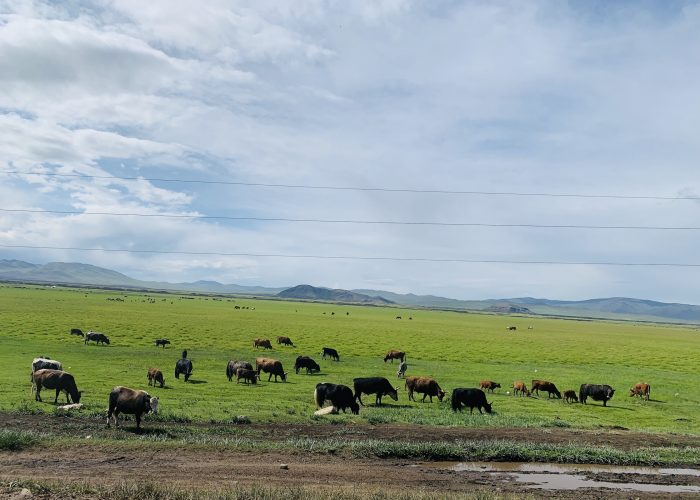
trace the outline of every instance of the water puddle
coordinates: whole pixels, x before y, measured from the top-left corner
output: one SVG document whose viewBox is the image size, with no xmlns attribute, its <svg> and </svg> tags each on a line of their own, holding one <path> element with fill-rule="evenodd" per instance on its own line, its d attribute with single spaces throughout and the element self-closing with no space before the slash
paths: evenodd
<svg viewBox="0 0 700 500">
<path fill-rule="evenodd" d="M 512 475 L 519 483 L 528 483 L 523 486 L 537 489 L 556 490 L 573 490 L 581 488 L 603 488 L 632 491 L 674 493 L 700 492 L 700 486 L 670 485 L 639 483 L 630 483 L 599 481 L 591 480 L 587 479 L 583 476 L 571 474 L 529 473 L 516 473 Z"/>
</svg>

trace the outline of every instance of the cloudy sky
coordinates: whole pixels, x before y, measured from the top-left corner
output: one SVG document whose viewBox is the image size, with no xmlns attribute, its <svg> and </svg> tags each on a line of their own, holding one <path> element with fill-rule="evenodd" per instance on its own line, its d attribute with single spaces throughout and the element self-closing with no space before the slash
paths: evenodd
<svg viewBox="0 0 700 500">
<path fill-rule="evenodd" d="M 699 263 L 700 230 L 664 230 L 448 226 L 232 220 L 236 217 L 414 222 L 612 226 L 699 226 L 700 201 L 684 199 L 625 199 L 631 196 L 700 197 L 700 3 L 693 1 L 481 1 L 339 0 L 163 1 L 41 2 L 0 0 L 0 258 L 39 262 L 83 262 L 111 268 L 140 279 L 176 281 L 211 280 L 230 283 L 282 286 L 302 283 L 345 288 L 373 288 L 465 298 L 528 296 L 574 299 L 620 295 L 700 304 L 700 268 L 310 259 L 255 256 L 263 254 L 517 261 L 656 263 Z M 244 185 L 248 183 L 418 190 L 610 195 L 624 198 L 520 196 L 291 188 Z M 124 249 L 132 252 L 106 252 L 57 248 Z"/>
</svg>

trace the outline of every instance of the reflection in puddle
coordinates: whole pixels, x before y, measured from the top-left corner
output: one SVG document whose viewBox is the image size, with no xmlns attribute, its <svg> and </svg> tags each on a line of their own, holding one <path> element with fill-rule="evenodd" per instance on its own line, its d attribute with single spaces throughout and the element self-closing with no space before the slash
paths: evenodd
<svg viewBox="0 0 700 500">
<path fill-rule="evenodd" d="M 436 462 L 434 466 L 440 468 L 446 468 L 456 471 L 512 472 L 537 472 L 563 474 L 578 472 L 603 473 L 630 474 L 655 475 L 683 475 L 700 477 L 700 470 L 677 468 L 663 468 L 628 466 L 614 466 L 590 464 L 562 464 L 540 463 L 496 462 L 492 463 L 484 462 Z M 425 463 L 421 465 L 431 467 Z"/>
</svg>

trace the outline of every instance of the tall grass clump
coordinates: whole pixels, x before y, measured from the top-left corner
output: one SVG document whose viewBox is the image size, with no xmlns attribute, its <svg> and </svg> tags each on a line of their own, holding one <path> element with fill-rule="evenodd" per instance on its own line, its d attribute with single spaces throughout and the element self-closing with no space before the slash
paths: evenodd
<svg viewBox="0 0 700 500">
<path fill-rule="evenodd" d="M 36 437 L 33 433 L 22 431 L 6 430 L 0 430 L 0 450 L 16 451 L 30 446 L 37 441 Z"/>
</svg>

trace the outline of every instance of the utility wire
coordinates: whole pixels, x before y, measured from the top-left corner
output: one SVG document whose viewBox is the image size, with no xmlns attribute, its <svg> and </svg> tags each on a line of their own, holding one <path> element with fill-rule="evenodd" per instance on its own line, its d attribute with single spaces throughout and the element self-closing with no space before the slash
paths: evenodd
<svg viewBox="0 0 700 500">
<path fill-rule="evenodd" d="M 374 192 L 428 194 L 498 196 L 531 197 L 572 198 L 607 199 L 640 200 L 700 200 L 700 196 L 664 196 L 579 194 L 567 193 L 488 191 L 466 190 L 420 189 L 380 187 L 363 187 L 293 184 L 269 183 L 191 179 L 132 177 L 125 177 L 100 175 L 45 173 L 14 171 L 0 171 L 0 174 L 27 175 L 50 177 L 58 177 L 131 181 L 138 181 L 184 183 L 198 184 L 280 188 L 289 189 L 324 190 L 345 191 Z"/>
<path fill-rule="evenodd" d="M 168 214 L 123 213 L 109 212 L 89 212 L 35 209 L 22 209 L 0 208 L 0 212 L 46 214 L 132 217 L 189 219 L 246 221 L 279 222 L 339 224 L 393 225 L 422 226 L 473 227 L 537 228 L 560 229 L 602 229 L 625 230 L 662 230 L 695 231 L 700 230 L 700 226 L 634 226 L 622 225 L 616 226 L 560 224 L 497 223 L 467 222 L 398 221 L 374 220 L 330 219 L 270 217 L 236 216 Z"/>
<path fill-rule="evenodd" d="M 100 248 L 17 245 L 0 244 L 0 248 L 32 249 L 39 250 L 62 250 L 100 252 L 115 252 L 139 254 L 195 255 L 273 258 L 302 259 L 331 260 L 387 261 L 400 262 L 462 263 L 505 264 L 538 265 L 589 266 L 656 267 L 699 268 L 700 263 L 678 263 L 644 262 L 635 263 L 629 262 L 594 262 L 572 261 L 522 260 L 497 259 L 493 260 L 453 258 L 394 257 L 378 256 L 349 256 L 327 255 L 301 255 L 266 253 L 177 251 Z"/>
</svg>

